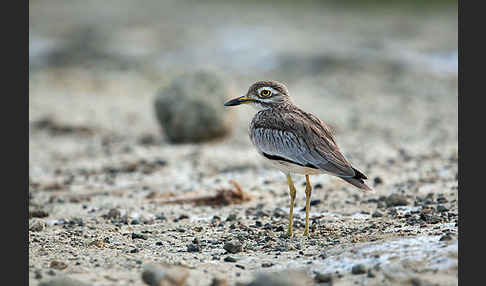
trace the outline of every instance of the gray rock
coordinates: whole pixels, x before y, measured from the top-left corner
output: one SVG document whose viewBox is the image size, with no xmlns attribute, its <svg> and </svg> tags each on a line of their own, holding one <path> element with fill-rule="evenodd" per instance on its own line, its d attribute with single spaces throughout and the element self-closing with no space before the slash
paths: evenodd
<svg viewBox="0 0 486 286">
<path fill-rule="evenodd" d="M 43 281 L 39 283 L 39 286 L 88 286 L 91 284 L 87 284 L 83 282 L 67 277 L 58 277 L 45 281 Z"/>
<path fill-rule="evenodd" d="M 408 201 L 406 197 L 402 195 L 398 194 L 392 194 L 384 199 L 387 207 L 399 206 L 403 206 L 408 205 Z"/>
<path fill-rule="evenodd" d="M 314 278 L 315 282 L 320 283 L 332 283 L 332 276 L 330 274 L 316 273 L 316 276 Z"/>
<path fill-rule="evenodd" d="M 196 244 L 191 243 L 191 244 L 186 245 L 187 251 L 190 252 L 199 252 L 201 251 L 200 247 Z"/>
<path fill-rule="evenodd" d="M 147 284 L 153 286 L 180 286 L 185 285 L 185 282 L 189 276 L 189 271 L 185 268 L 178 266 L 163 265 L 153 264 L 148 264 L 144 266 L 144 270 L 142 273 L 142 280 Z"/>
<path fill-rule="evenodd" d="M 230 241 L 225 243 L 223 247 L 224 249 L 230 253 L 237 253 L 242 251 L 242 244 L 237 240 L 232 240 Z"/>
<path fill-rule="evenodd" d="M 200 71 L 193 73 L 185 74 L 178 77 L 167 86 L 159 91 L 155 99 L 155 110 L 156 116 L 168 140 L 173 143 L 203 142 L 222 137 L 229 133 L 231 129 L 232 117 L 233 112 L 228 112 L 224 107 L 224 102 L 236 95 L 231 93 L 231 89 L 225 80 L 217 74 L 209 71 Z"/>
<path fill-rule="evenodd" d="M 284 270 L 286 271 L 267 273 L 262 273 L 258 274 L 254 280 L 245 286 L 295 286 L 312 285 L 312 279 L 308 276 L 306 272 L 301 270 Z"/>
<path fill-rule="evenodd" d="M 362 274 L 366 273 L 366 267 L 362 264 L 357 264 L 353 266 L 351 272 L 355 275 Z"/>
</svg>

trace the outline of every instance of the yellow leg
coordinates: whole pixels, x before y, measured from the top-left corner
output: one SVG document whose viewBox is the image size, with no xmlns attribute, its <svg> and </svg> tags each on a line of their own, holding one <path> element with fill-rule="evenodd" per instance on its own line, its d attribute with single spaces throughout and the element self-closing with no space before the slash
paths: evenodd
<svg viewBox="0 0 486 286">
<path fill-rule="evenodd" d="M 312 191 L 312 187 L 309 180 L 309 175 L 306 175 L 306 187 L 305 191 L 306 197 L 306 209 L 305 228 L 304 235 L 307 236 L 308 236 L 309 232 L 309 218 L 310 204 L 310 200 Z"/>
<path fill-rule="evenodd" d="M 293 211 L 294 203 L 296 195 L 296 190 L 290 175 L 287 175 L 287 179 L 289 188 L 290 200 L 289 220 L 288 232 L 288 236 L 292 236 L 293 234 L 292 230 L 293 220 Z"/>
</svg>

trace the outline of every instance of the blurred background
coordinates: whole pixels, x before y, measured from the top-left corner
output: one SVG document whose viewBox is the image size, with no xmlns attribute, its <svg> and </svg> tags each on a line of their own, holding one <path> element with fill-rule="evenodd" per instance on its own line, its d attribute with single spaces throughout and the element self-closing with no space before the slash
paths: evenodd
<svg viewBox="0 0 486 286">
<path fill-rule="evenodd" d="M 457 184 L 458 96 L 458 36 L 457 1 L 232 1 L 150 0 L 82 1 L 45 0 L 29 2 L 29 166 L 31 210 L 41 206 L 49 210 L 49 218 L 98 216 L 114 206 L 143 212 L 142 200 L 150 191 L 159 194 L 214 190 L 234 179 L 245 189 L 267 196 L 260 188 L 264 182 L 281 194 L 279 203 L 284 209 L 287 205 L 286 185 L 282 174 L 265 166 L 251 145 L 247 133 L 248 124 L 255 111 L 249 107 L 223 108 L 224 100 L 244 94 L 253 82 L 264 79 L 278 80 L 286 84 L 296 105 L 316 115 L 331 126 L 345 155 L 375 182 L 376 196 L 395 192 L 423 194 L 443 191 L 446 184 Z M 89 214 L 76 201 L 59 204 L 51 191 L 67 191 L 73 194 L 90 194 L 95 191 L 119 191 L 88 203 Z M 321 176 L 315 181 L 332 190 L 343 190 L 343 197 L 336 196 L 336 203 L 329 199 L 323 207 L 333 206 L 342 211 L 349 207 L 343 203 L 354 190 L 327 176 Z M 154 205 L 152 211 L 168 208 Z M 319 192 L 316 198 L 323 198 L 325 192 Z"/>
<path fill-rule="evenodd" d="M 48 0 L 29 2 L 29 106 L 31 161 L 30 174 L 45 175 L 52 172 L 53 161 L 63 157 L 71 159 L 78 155 L 91 162 L 90 155 L 100 159 L 106 146 L 129 150 L 141 144 L 198 143 L 220 138 L 219 150 L 229 149 L 250 150 L 251 146 L 246 131 L 254 111 L 247 107 L 222 108 L 223 100 L 244 94 L 254 80 L 273 79 L 286 83 L 296 105 L 316 115 L 332 126 L 346 154 L 368 162 L 377 160 L 377 155 L 410 152 L 457 150 L 457 45 L 457 3 L 453 1 L 353 1 L 303 1 L 297 4 L 292 1 L 146 1 L 142 3 L 131 1 L 62 1 Z M 205 70 L 213 83 L 199 82 L 193 72 Z M 172 98 L 176 100 L 157 103 L 157 98 Z M 225 165 L 216 155 L 214 164 Z M 207 138 L 201 135 L 191 137 L 187 134 L 210 134 Z M 172 120 L 178 113 L 182 118 Z M 173 116 L 164 119 L 163 113 Z"/>
</svg>

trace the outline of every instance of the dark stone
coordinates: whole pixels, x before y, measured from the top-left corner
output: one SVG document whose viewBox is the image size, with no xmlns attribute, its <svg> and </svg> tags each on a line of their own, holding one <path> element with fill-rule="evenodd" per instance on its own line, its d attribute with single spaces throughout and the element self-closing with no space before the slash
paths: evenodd
<svg viewBox="0 0 486 286">
<path fill-rule="evenodd" d="M 352 274 L 357 275 L 366 273 L 366 267 L 362 264 L 357 264 L 353 266 L 351 272 Z"/>
<path fill-rule="evenodd" d="M 384 199 L 387 207 L 402 206 L 408 205 L 408 202 L 406 197 L 402 195 L 398 194 L 394 193 L 396 194 L 392 194 Z"/>
<path fill-rule="evenodd" d="M 146 235 L 134 233 L 132 233 L 131 238 L 134 239 L 142 239 L 146 240 L 148 239 Z"/>
<path fill-rule="evenodd" d="M 441 212 L 446 212 L 450 210 L 448 209 L 444 206 L 442 205 L 438 205 L 437 207 L 437 211 L 443 213 Z"/>
<path fill-rule="evenodd" d="M 242 251 L 242 244 L 237 240 L 231 240 L 233 241 L 226 242 L 223 247 L 224 249 L 230 253 L 237 253 Z"/>
<path fill-rule="evenodd" d="M 316 273 L 316 276 L 314 277 L 314 281 L 318 283 L 327 283 L 332 282 L 332 276 L 329 274 Z"/>
<path fill-rule="evenodd" d="M 189 244 L 185 247 L 187 247 L 187 251 L 190 252 L 200 252 L 201 250 L 199 246 L 195 244 L 191 244 L 193 243 Z"/>
<path fill-rule="evenodd" d="M 384 216 L 383 215 L 381 212 L 377 211 L 375 211 L 372 215 L 373 218 L 380 217 Z"/>
<path fill-rule="evenodd" d="M 231 263 L 237 262 L 237 259 L 230 256 L 226 256 L 224 259 L 225 262 L 233 262 Z"/>
</svg>

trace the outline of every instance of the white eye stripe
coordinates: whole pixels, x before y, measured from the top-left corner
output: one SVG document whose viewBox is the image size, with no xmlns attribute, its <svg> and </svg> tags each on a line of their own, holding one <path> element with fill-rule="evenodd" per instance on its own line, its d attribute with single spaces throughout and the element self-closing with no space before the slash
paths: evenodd
<svg viewBox="0 0 486 286">
<path fill-rule="evenodd" d="M 279 93 L 278 91 L 270 87 L 262 87 L 257 90 L 258 94 L 260 94 L 262 90 L 267 90 L 272 91 L 270 92 L 274 95 Z"/>
</svg>

